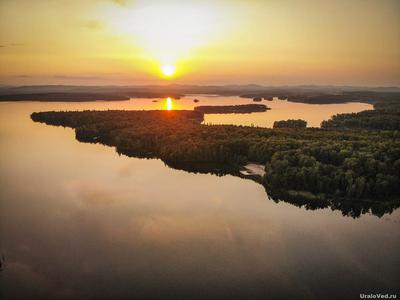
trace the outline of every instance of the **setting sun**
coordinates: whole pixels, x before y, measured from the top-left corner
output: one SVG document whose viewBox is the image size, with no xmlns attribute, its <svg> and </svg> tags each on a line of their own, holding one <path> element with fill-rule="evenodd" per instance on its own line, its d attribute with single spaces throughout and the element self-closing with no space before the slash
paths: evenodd
<svg viewBox="0 0 400 300">
<path fill-rule="evenodd" d="M 176 69 L 175 66 L 171 65 L 163 65 L 161 68 L 161 69 L 162 72 L 165 76 L 170 77 L 175 74 Z"/>
</svg>

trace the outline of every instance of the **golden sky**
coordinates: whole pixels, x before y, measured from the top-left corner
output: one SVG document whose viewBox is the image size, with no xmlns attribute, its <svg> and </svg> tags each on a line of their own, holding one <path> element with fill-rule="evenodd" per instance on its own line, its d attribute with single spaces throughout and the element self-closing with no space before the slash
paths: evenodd
<svg viewBox="0 0 400 300">
<path fill-rule="evenodd" d="M 254 83 L 270 85 L 297 84 L 400 85 L 400 0 L 269 0 L 259 1 L 251 0 L 209 1 L 93 0 L 89 1 L 67 0 L 0 0 L 0 84 L 141 84 L 182 83 L 195 84 Z"/>
</svg>

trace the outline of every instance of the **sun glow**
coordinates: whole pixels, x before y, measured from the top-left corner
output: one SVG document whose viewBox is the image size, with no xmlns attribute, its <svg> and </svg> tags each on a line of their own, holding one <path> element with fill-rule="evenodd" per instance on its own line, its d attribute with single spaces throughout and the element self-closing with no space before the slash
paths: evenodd
<svg viewBox="0 0 400 300">
<path fill-rule="evenodd" d="M 172 100 L 169 96 L 166 100 L 166 106 L 167 110 L 172 110 L 173 106 L 172 108 Z"/>
<path fill-rule="evenodd" d="M 118 32 L 134 45 L 143 60 L 149 63 L 146 69 L 151 69 L 151 72 L 160 75 L 165 78 L 176 77 L 184 72 L 180 66 L 178 74 L 176 65 L 181 65 L 183 61 L 190 59 L 194 54 L 194 50 L 209 44 L 217 35 L 221 30 L 221 21 L 222 15 L 218 7 L 214 4 L 204 2 L 196 4 L 192 3 L 172 2 L 166 3 L 162 1 L 142 1 L 138 0 L 131 5 L 119 6 L 107 12 L 109 20 L 116 32 Z"/>
<path fill-rule="evenodd" d="M 171 65 L 163 65 L 161 68 L 162 73 L 167 77 L 170 77 L 175 74 L 176 69 L 175 66 Z"/>
</svg>

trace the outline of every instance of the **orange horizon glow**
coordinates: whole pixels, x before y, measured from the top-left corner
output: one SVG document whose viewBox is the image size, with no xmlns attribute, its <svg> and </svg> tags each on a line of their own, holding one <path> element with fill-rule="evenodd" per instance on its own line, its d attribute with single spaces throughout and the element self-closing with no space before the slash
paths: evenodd
<svg viewBox="0 0 400 300">
<path fill-rule="evenodd" d="M 22 0 L 18 1 L 2 0 L 0 6 L 0 84 L 42 84 L 113 85 L 177 83 L 182 84 L 206 84 L 253 83 L 271 85 L 318 84 L 369 85 L 400 85 L 400 2 L 389 0 L 376 1 L 364 0 L 315 1 L 311 0 L 287 1 L 233 1 L 219 0 L 189 1 L 134 0 L 74 1 Z"/>
</svg>

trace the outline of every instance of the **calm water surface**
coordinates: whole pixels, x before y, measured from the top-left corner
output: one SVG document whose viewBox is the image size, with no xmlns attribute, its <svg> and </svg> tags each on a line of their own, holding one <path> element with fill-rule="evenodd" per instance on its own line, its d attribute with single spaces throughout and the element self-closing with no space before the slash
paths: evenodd
<svg viewBox="0 0 400 300">
<path fill-rule="evenodd" d="M 380 218 L 365 214 L 359 219 L 344 217 L 339 212 L 326 209 L 311 211 L 288 204 L 270 201 L 263 187 L 254 182 L 231 176 L 218 177 L 213 175 L 194 174 L 168 168 L 159 160 L 146 160 L 118 156 L 113 148 L 100 145 L 76 142 L 73 130 L 31 122 L 29 116 L 32 111 L 85 109 L 156 108 L 165 103 L 148 100 L 134 100 L 125 102 L 67 103 L 0 103 L 0 251 L 6 260 L 0 275 L 0 296 L 6 299 L 103 299 L 118 298 L 145 299 L 205 299 L 209 298 L 226 299 L 359 299 L 359 293 L 399 293 L 400 263 L 400 210 Z M 173 101 L 186 108 L 195 103 L 190 99 Z M 214 98 L 202 98 L 199 104 L 209 104 Z M 317 106 L 321 116 L 329 110 L 324 106 Z M 260 117 L 260 124 L 268 126 L 271 121 Z M 319 122 L 319 117 L 309 117 L 312 122 Z M 265 103 L 271 106 L 278 105 L 279 101 Z M 354 109 L 342 104 L 343 111 Z M 264 114 L 272 114 L 274 109 Z"/>
<path fill-rule="evenodd" d="M 39 105 L 35 105 L 31 102 L 24 102 L 23 106 L 32 108 L 38 111 L 59 110 L 83 110 L 87 109 L 104 110 L 110 109 L 119 110 L 156 110 L 160 109 L 165 110 L 169 108 L 179 110 L 185 109 L 192 110 L 195 106 L 206 105 L 226 105 L 263 104 L 267 105 L 271 110 L 259 113 L 243 114 L 205 114 L 204 123 L 209 124 L 226 124 L 267 127 L 272 128 L 274 121 L 293 119 L 303 119 L 307 121 L 309 127 L 319 127 L 322 121 L 328 119 L 333 115 L 340 113 L 346 113 L 357 112 L 370 109 L 374 109 L 372 105 L 363 103 L 353 103 L 331 104 L 319 105 L 290 102 L 283 100 L 275 99 L 271 101 L 254 102 L 250 99 L 236 97 L 221 97 L 198 95 L 192 95 L 181 99 L 164 98 L 162 99 L 132 99 L 128 101 L 118 101 L 78 102 L 74 103 L 58 102 L 54 103 L 48 102 L 44 102 Z M 8 103 L 1 103 L 2 107 L 7 108 Z M 193 102 L 194 99 L 199 99 L 198 103 Z"/>
</svg>

